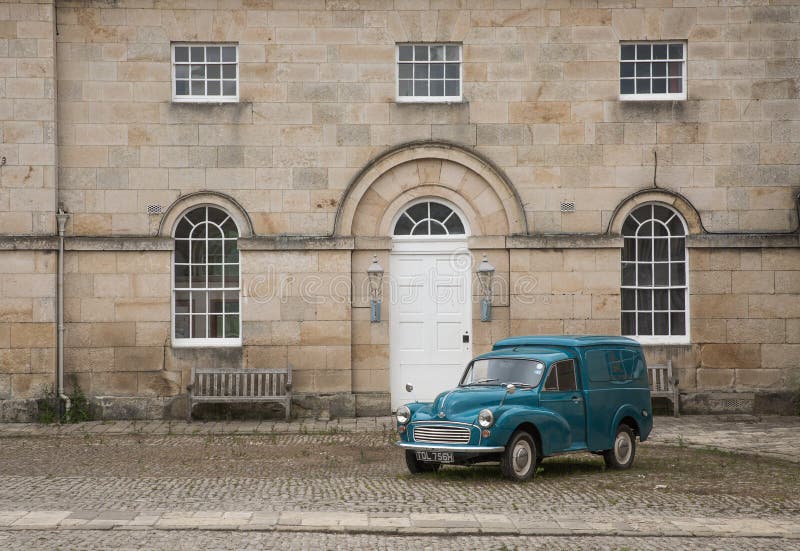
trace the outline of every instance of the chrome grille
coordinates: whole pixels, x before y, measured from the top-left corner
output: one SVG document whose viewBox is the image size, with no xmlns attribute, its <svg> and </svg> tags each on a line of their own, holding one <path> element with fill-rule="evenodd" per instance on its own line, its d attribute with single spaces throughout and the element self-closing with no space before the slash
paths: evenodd
<svg viewBox="0 0 800 551">
<path fill-rule="evenodd" d="M 436 443 L 459 444 L 468 444 L 470 440 L 470 429 L 467 427 L 452 425 L 420 425 L 413 428 L 413 437 L 416 442 Z"/>
</svg>

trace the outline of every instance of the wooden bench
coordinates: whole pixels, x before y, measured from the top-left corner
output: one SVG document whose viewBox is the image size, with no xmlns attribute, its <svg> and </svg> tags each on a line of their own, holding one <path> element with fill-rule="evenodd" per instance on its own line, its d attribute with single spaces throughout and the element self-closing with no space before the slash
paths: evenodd
<svg viewBox="0 0 800 551">
<path fill-rule="evenodd" d="M 187 421 L 191 422 L 193 405 L 200 403 L 241 403 L 278 402 L 284 405 L 286 420 L 290 418 L 292 380 L 292 368 L 290 364 L 284 369 L 241 369 L 219 368 L 191 368 L 191 381 L 188 387 Z"/>
<path fill-rule="evenodd" d="M 666 364 L 658 365 L 648 365 L 648 376 L 651 392 L 651 397 L 664 397 L 671 401 L 673 408 L 673 412 L 675 416 L 679 416 L 679 401 L 678 380 L 673 376 L 671 359 Z"/>
</svg>

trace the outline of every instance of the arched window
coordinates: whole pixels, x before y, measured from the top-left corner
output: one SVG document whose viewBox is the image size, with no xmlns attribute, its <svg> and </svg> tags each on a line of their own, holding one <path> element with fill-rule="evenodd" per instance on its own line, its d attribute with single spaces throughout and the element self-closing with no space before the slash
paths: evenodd
<svg viewBox="0 0 800 551">
<path fill-rule="evenodd" d="M 465 235 L 465 228 L 463 222 L 457 213 L 451 208 L 441 203 L 430 201 L 425 201 L 410 206 L 401 214 L 394 227 L 394 236 L 432 236 Z"/>
<path fill-rule="evenodd" d="M 688 315 L 686 243 L 686 226 L 679 214 L 671 208 L 657 204 L 646 204 L 635 209 L 626 219 L 622 228 L 624 243 L 622 255 L 621 312 L 621 331 L 623 335 L 636 337 L 643 342 L 688 342 Z"/>
<path fill-rule="evenodd" d="M 239 255 L 237 246 L 238 230 L 234 220 L 224 211 L 214 206 L 202 206 L 190 210 L 179 220 L 174 233 L 175 242 L 173 272 L 173 342 L 177 344 L 196 345 L 240 345 L 240 300 Z"/>
</svg>

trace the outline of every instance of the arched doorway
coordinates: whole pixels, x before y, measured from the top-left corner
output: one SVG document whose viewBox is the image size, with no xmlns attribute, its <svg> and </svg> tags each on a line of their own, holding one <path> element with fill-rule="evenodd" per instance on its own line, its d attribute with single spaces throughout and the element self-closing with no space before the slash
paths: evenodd
<svg viewBox="0 0 800 551">
<path fill-rule="evenodd" d="M 430 401 L 440 392 L 454 385 L 471 355 L 472 336 L 471 331 L 471 256 L 467 248 L 468 223 L 455 205 L 437 197 L 424 197 L 407 203 L 395 217 L 392 224 L 392 248 L 390 256 L 390 388 L 392 410 L 411 400 Z M 405 385 L 410 382 L 415 387 L 412 395 L 406 392 Z"/>
</svg>

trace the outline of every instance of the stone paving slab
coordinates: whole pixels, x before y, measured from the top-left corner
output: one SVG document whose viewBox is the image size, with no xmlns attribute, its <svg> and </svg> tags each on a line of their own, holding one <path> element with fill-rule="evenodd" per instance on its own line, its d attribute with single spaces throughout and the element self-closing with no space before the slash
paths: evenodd
<svg viewBox="0 0 800 551">
<path fill-rule="evenodd" d="M 753 518 L 685 517 L 640 518 L 633 516 L 614 519 L 602 518 L 562 518 L 555 521 L 532 518 L 528 516 L 495 514 L 399 513 L 395 515 L 328 511 L 306 511 L 278 513 L 267 511 L 173 511 L 157 514 L 122 511 L 93 511 L 44 510 L 40 511 L 0 511 L 0 530 L 128 530 L 143 529 L 166 530 L 198 530 L 293 531 L 402 534 L 411 535 L 494 534 L 498 535 L 611 536 L 651 537 L 656 536 L 687 537 L 800 539 L 800 521 L 777 521 Z"/>
</svg>

